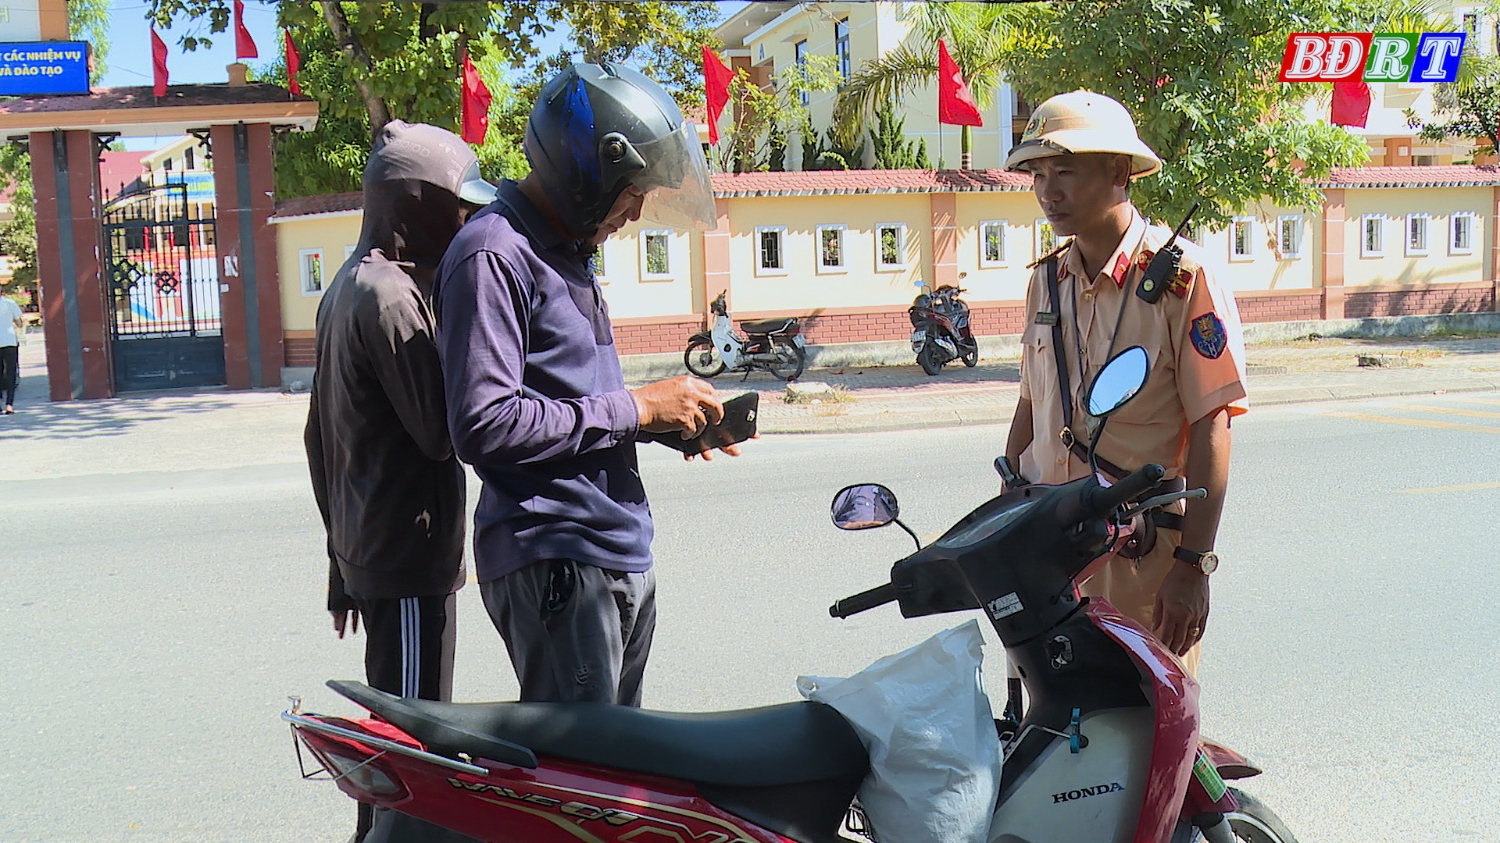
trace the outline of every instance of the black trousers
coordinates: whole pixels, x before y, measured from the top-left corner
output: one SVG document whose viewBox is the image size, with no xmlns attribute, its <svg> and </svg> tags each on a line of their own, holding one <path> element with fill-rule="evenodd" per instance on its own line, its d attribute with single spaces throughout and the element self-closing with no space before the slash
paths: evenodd
<svg viewBox="0 0 1500 843">
<path fill-rule="evenodd" d="M 541 560 L 499 579 L 480 584 L 482 598 L 493 623 L 504 639 L 519 682 L 521 701 L 592 701 L 637 706 L 641 705 L 642 682 L 656 622 L 654 572 L 624 573 L 570 560 Z"/>
<path fill-rule="evenodd" d="M 19 375 L 19 346 L 0 346 L 0 400 L 0 406 L 13 404 L 18 385 Z"/>
<path fill-rule="evenodd" d="M 372 600 L 356 599 L 366 638 L 366 681 L 372 687 L 398 696 L 445 701 L 451 700 L 456 622 L 456 594 L 442 596 L 397 598 Z M 378 809 L 360 802 L 356 840 L 367 843 L 473 843 L 472 839 L 391 810 Z"/>
</svg>

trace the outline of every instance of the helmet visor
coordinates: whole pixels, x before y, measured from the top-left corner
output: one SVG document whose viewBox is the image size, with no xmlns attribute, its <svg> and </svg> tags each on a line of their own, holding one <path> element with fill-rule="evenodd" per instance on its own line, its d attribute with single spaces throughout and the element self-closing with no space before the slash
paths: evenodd
<svg viewBox="0 0 1500 843">
<path fill-rule="evenodd" d="M 694 122 L 685 120 L 677 130 L 656 140 L 640 144 L 634 147 L 647 165 L 630 179 L 633 184 L 647 193 L 641 213 L 643 217 L 675 228 L 705 230 L 715 228 L 717 220 L 708 165 L 698 139 Z"/>
</svg>

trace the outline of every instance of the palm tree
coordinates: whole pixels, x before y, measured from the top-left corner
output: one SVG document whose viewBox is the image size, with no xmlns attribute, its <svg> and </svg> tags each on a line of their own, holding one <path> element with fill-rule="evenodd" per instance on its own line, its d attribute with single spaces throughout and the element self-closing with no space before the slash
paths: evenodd
<svg viewBox="0 0 1500 843">
<path fill-rule="evenodd" d="M 846 144 L 851 143 L 861 126 L 871 124 L 880 109 L 936 81 L 938 72 L 937 39 L 944 38 L 982 110 L 991 106 L 1003 72 L 1002 59 L 1024 35 L 1028 14 L 1021 6 L 1012 4 L 948 3 L 908 4 L 908 18 L 914 25 L 904 44 L 880 57 L 866 62 L 842 87 L 835 107 L 834 124 Z M 964 126 L 961 133 L 961 166 L 967 170 L 972 162 L 971 127 Z"/>
</svg>

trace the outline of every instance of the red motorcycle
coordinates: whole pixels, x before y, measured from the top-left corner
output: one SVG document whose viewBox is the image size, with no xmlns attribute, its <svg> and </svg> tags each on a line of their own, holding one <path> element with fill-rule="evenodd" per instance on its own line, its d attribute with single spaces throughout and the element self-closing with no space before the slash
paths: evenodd
<svg viewBox="0 0 1500 843">
<path fill-rule="evenodd" d="M 908 312 L 913 329 L 911 344 L 919 364 L 928 375 L 937 375 L 947 363 L 960 359 L 968 368 L 976 366 L 979 358 L 977 338 L 973 334 L 970 322 L 970 308 L 958 297 L 966 290 L 950 285 L 941 285 L 934 291 L 918 294 Z M 918 286 L 926 287 L 919 281 Z"/>
<path fill-rule="evenodd" d="M 990 843 L 1235 843 L 1296 843 L 1281 821 L 1255 799 L 1223 783 L 1261 772 L 1245 758 L 1198 736 L 1198 685 L 1150 633 L 1103 601 L 1081 600 L 1073 584 L 1119 542 L 1132 516 L 1196 493 L 1154 494 L 1164 470 L 1150 464 L 1110 488 L 1091 477 L 1058 486 L 1027 486 L 1004 493 L 963 518 L 937 540 L 893 565 L 890 583 L 837 602 L 829 612 L 839 618 L 895 601 L 906 618 L 980 608 L 987 615 L 1023 678 L 1030 707 L 1013 722 L 997 721 L 1004 749 L 1000 794 L 989 831 Z M 332 688 L 371 711 L 371 718 L 347 719 L 288 711 L 282 715 L 325 772 L 354 799 L 393 809 L 490 843 L 658 843 L 834 843 L 846 817 L 851 831 L 862 831 L 853 799 L 868 771 L 868 756 L 852 728 L 832 708 L 810 701 L 722 713 L 660 713 L 597 703 L 443 703 L 397 698 L 352 682 L 330 682 Z M 1146 352 L 1138 347 L 1124 351 L 1099 374 L 1090 392 L 1091 413 L 1107 417 L 1146 381 Z M 832 504 L 835 523 L 849 530 L 899 523 L 896 497 L 882 486 L 862 485 L 843 489 Z"/>
</svg>

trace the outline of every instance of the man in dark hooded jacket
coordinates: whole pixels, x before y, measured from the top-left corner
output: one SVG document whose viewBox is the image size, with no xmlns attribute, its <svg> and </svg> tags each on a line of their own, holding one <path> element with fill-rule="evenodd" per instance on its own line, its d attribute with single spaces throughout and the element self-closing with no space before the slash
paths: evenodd
<svg viewBox="0 0 1500 843">
<path fill-rule="evenodd" d="M 396 695 L 446 701 L 451 698 L 456 590 L 464 584 L 463 553 L 466 478 L 451 445 L 429 298 L 435 266 L 471 211 L 493 200 L 496 188 L 482 180 L 474 152 L 455 134 L 432 126 L 392 121 L 379 132 L 363 177 L 363 226 L 358 244 L 325 292 L 317 313 L 316 367 L 304 437 L 315 496 L 325 524 L 330 567 L 327 605 L 339 638 L 365 624 L 367 683 Z M 416 822 L 384 811 L 369 840 L 408 839 L 410 832 L 392 832 L 386 827 Z M 373 815 L 362 803 L 356 840 L 364 839 Z"/>
</svg>

